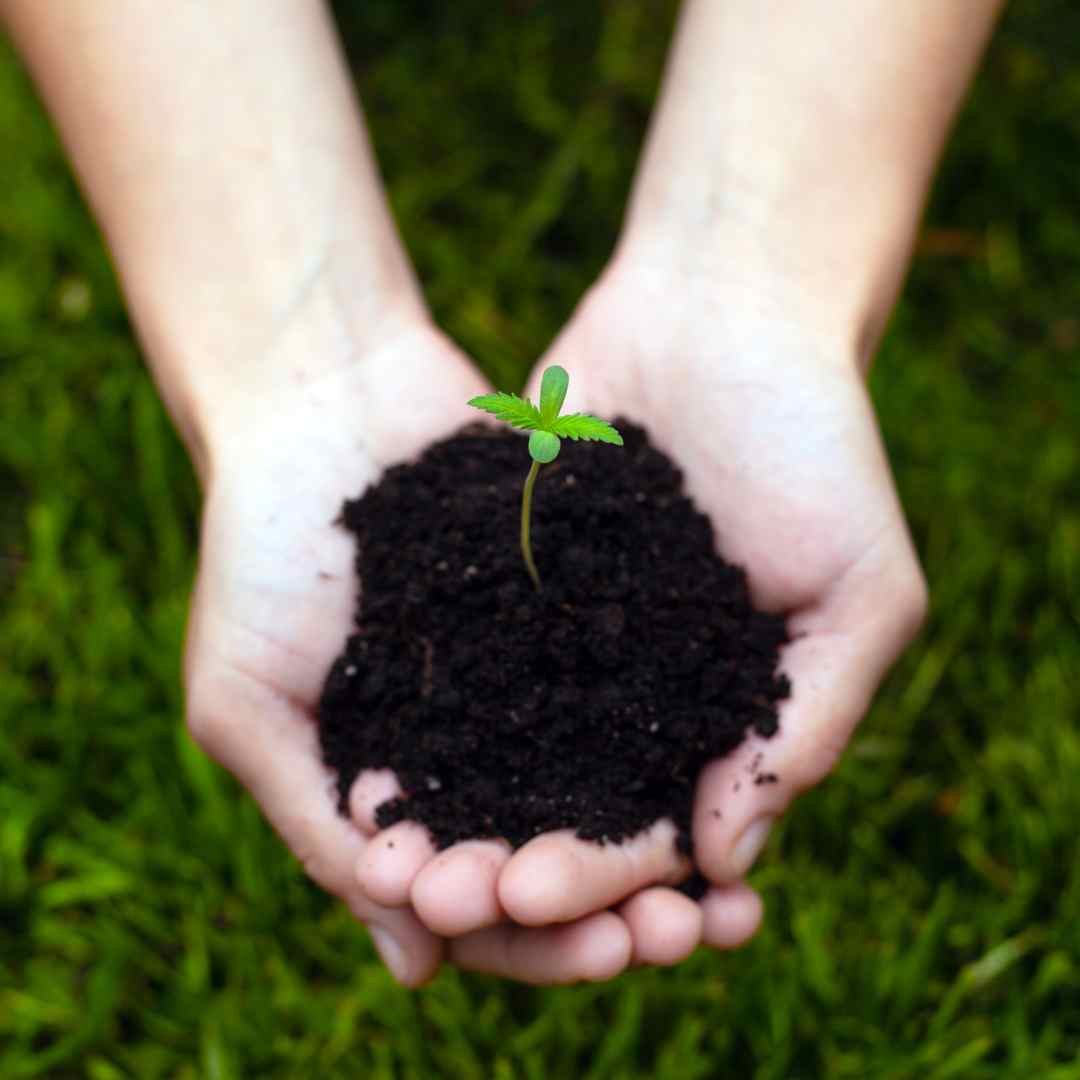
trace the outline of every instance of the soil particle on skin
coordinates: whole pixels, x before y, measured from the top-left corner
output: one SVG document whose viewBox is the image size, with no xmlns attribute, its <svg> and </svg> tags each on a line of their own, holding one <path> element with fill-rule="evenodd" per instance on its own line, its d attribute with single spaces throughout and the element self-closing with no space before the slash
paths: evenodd
<svg viewBox="0 0 1080 1080">
<path fill-rule="evenodd" d="M 616 842 L 667 816 L 675 821 L 680 849 L 688 851 L 695 781 L 706 762 L 730 752 L 751 732 L 768 738 L 777 731 L 776 703 L 790 692 L 787 678 L 777 673 L 778 651 L 787 638 L 783 617 L 753 610 L 743 571 L 715 556 L 711 525 L 681 492 L 681 474 L 638 427 L 618 420 L 625 448 L 564 442 L 560 457 L 541 471 L 533 502 L 533 546 L 544 589 L 537 594 L 525 571 L 518 544 L 521 487 L 529 465 L 525 441 L 514 433 L 474 427 L 434 446 L 415 464 L 388 469 L 380 483 L 343 507 L 342 524 L 355 535 L 362 591 L 355 631 L 328 674 L 318 711 L 324 761 L 335 772 L 343 813 L 352 783 L 362 769 L 393 768 L 405 794 L 378 806 L 376 818 L 382 828 L 406 818 L 424 823 L 440 849 L 465 838 L 500 835 L 516 848 L 541 832 L 572 827 L 582 838 Z"/>
</svg>

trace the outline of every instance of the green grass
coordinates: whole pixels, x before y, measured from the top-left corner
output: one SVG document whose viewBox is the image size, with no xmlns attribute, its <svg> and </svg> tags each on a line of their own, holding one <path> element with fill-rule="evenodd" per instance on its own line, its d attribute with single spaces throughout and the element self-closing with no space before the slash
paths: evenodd
<svg viewBox="0 0 1080 1080">
<path fill-rule="evenodd" d="M 0 715 L 0 1074 L 2 1078 L 505 1078 L 1080 1077 L 1080 211 L 1076 179 L 1080 158 L 1080 18 L 1066 0 L 1021 0 L 1010 10 L 956 134 L 929 210 L 927 252 L 954 247 L 961 254 L 920 256 L 873 377 L 874 392 L 903 499 L 934 591 L 928 630 L 893 675 L 836 775 L 791 812 L 754 877 L 768 903 L 767 927 L 744 952 L 697 956 L 674 972 L 639 971 L 597 988 L 536 991 L 449 971 L 415 995 L 393 987 L 351 919 L 306 882 L 233 781 L 195 750 L 181 729 L 178 660 L 199 503 L 192 475 L 141 365 L 104 254 L 47 124 L 10 52 L 0 56 Z M 395 208 L 439 319 L 504 388 L 515 388 L 609 252 L 653 95 L 673 10 L 671 4 L 379 3 L 349 6 L 343 18 Z"/>
</svg>

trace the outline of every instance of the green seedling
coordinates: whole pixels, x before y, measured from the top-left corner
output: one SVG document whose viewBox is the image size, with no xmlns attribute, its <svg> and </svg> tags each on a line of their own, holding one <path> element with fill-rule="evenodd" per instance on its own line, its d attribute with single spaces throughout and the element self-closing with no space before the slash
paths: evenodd
<svg viewBox="0 0 1080 1080">
<path fill-rule="evenodd" d="M 539 407 L 516 395 L 502 392 L 474 397 L 467 404 L 489 413 L 515 428 L 531 431 L 528 447 L 532 462 L 524 484 L 522 499 L 520 543 L 527 570 L 537 590 L 542 587 L 533 556 L 530 535 L 532 495 L 540 467 L 555 460 L 561 449 L 561 439 L 600 441 L 621 446 L 624 441 L 617 430 L 605 421 L 586 413 L 559 415 L 566 396 L 569 376 L 563 367 L 555 365 L 545 370 L 541 383 Z"/>
</svg>

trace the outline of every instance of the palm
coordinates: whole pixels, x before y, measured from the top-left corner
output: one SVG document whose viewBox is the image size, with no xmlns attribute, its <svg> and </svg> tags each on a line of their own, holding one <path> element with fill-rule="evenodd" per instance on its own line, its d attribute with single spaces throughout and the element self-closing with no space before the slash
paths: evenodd
<svg viewBox="0 0 1080 1080">
<path fill-rule="evenodd" d="M 748 569 L 758 603 L 775 610 L 802 611 L 821 603 L 830 588 L 875 545 L 885 530 L 899 526 L 898 510 L 864 394 L 847 375 L 813 372 L 796 364 L 785 366 L 781 357 L 740 358 L 742 370 L 732 370 L 731 357 L 700 354 L 680 372 L 667 364 L 663 372 L 630 380 L 622 391 L 615 390 L 604 404 L 646 425 L 655 440 L 681 465 L 691 494 L 713 522 L 723 554 Z"/>
<path fill-rule="evenodd" d="M 198 598 L 199 612 L 210 603 L 223 660 L 308 709 L 315 703 L 329 664 L 351 626 L 356 593 L 352 545 L 346 533 L 334 524 L 344 498 L 364 490 L 387 464 L 407 459 L 460 424 L 466 411 L 462 396 L 480 383 L 461 358 L 440 342 L 421 339 L 412 346 L 377 357 L 291 395 L 287 401 L 255 403 L 254 420 L 230 445 L 225 467 L 215 472 L 207 496 Z M 410 408 L 394 408 L 395 402 L 408 398 Z"/>
</svg>

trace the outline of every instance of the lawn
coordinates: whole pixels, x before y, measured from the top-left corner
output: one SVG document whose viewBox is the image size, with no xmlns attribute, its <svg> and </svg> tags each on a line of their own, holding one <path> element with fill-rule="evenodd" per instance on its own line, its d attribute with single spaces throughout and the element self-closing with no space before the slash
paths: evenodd
<svg viewBox="0 0 1080 1080">
<path fill-rule="evenodd" d="M 191 744 L 180 723 L 179 656 L 199 504 L 192 473 L 144 371 L 104 252 L 52 133 L 14 56 L 0 43 L 0 978 L 0 1078 L 23 1078 L 609 1078 L 1080 1078 L 1080 12 L 1066 0 L 1018 0 L 1004 21 L 943 163 L 905 295 L 873 372 L 873 391 L 900 490 L 934 595 L 927 629 L 890 678 L 837 773 L 792 810 L 752 878 L 768 903 L 765 929 L 737 955 L 697 955 L 674 971 L 635 971 L 607 985 L 539 991 L 448 971 L 418 994 L 395 988 L 350 917 L 307 883 L 239 787 Z M 438 319 L 503 388 L 515 388 L 609 253 L 655 89 L 674 5 L 643 0 L 589 4 L 378 2 L 338 6 L 395 209 Z"/>
</svg>

